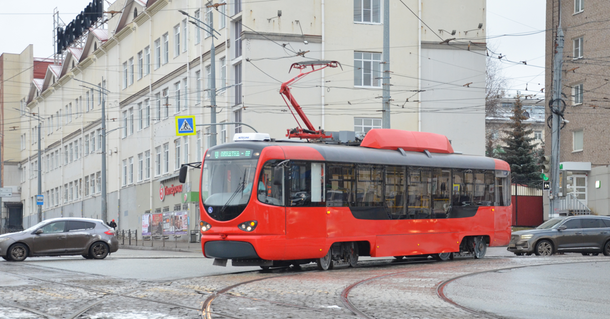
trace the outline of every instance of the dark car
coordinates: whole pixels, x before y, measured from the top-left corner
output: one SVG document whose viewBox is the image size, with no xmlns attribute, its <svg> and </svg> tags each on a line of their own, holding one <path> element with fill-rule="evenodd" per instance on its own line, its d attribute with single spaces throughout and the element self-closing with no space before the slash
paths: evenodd
<svg viewBox="0 0 610 319">
<path fill-rule="evenodd" d="M 110 253 L 118 251 L 118 241 L 113 230 L 101 220 L 82 218 L 57 218 L 43 221 L 21 232 L 0 235 L 0 256 L 9 261 L 24 261 L 27 257 L 44 256 L 80 255 L 88 259 L 103 259 Z"/>
<path fill-rule="evenodd" d="M 599 216 L 587 215 L 585 216 L 576 216 L 553 218 L 540 225 L 536 229 L 519 231 L 513 232 L 510 243 L 507 250 L 517 255 L 528 254 L 533 254 L 547 256 L 560 252 L 576 252 L 585 255 L 592 254 L 596 255 L 602 253 L 607 256 L 610 256 L 610 216 Z"/>
</svg>

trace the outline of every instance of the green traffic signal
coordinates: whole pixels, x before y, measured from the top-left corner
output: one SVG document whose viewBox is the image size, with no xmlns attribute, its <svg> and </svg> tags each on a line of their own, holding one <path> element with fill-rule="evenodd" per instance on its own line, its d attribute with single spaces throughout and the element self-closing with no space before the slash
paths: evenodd
<svg viewBox="0 0 610 319">
<path fill-rule="evenodd" d="M 549 179 L 548 175 L 547 177 L 545 173 L 541 173 L 540 176 L 544 181 L 548 181 Z"/>
</svg>

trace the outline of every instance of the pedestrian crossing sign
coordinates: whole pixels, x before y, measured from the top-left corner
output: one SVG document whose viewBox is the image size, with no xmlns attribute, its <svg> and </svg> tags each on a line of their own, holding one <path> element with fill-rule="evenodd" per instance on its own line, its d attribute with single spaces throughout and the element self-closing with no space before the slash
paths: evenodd
<svg viewBox="0 0 610 319">
<path fill-rule="evenodd" d="M 195 123 L 195 116 L 177 116 L 175 117 L 176 123 L 176 135 L 179 136 L 192 135 L 196 135 L 195 128 L 196 124 Z"/>
</svg>

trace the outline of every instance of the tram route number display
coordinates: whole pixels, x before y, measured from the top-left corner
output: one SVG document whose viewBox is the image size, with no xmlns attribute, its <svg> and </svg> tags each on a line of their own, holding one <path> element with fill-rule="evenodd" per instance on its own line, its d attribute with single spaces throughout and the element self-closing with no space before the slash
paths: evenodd
<svg viewBox="0 0 610 319">
<path fill-rule="evenodd" d="M 251 158 L 252 156 L 252 152 L 251 150 L 241 149 L 237 149 L 233 150 L 227 150 L 215 151 L 214 153 L 214 157 L 215 159 L 236 158 Z"/>
</svg>

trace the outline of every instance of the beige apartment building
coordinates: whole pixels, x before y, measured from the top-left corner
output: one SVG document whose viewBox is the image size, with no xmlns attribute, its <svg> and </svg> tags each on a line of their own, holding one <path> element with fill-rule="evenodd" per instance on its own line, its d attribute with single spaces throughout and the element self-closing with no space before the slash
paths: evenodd
<svg viewBox="0 0 610 319">
<path fill-rule="evenodd" d="M 215 137 L 217 144 L 230 143 L 235 133 L 252 131 L 244 125 L 227 124 L 217 126 L 217 136 L 211 135 L 211 95 L 216 96 L 216 123 L 243 122 L 278 139 L 285 138 L 286 130 L 298 126 L 279 93 L 280 84 L 299 74 L 290 65 L 305 60 L 337 60 L 343 68 L 329 68 L 304 78 L 291 91 L 314 125 L 328 131 L 354 131 L 360 137 L 373 128 L 381 128 L 381 70 L 383 39 L 383 1 L 340 0 L 280 1 L 216 1 L 217 9 L 200 0 L 118 0 L 104 10 L 107 22 L 91 28 L 79 44 L 73 44 L 63 51 L 60 63 L 49 67 L 43 80 L 33 80 L 26 98 L 27 112 L 40 114 L 40 119 L 20 116 L 20 130 L 26 141 L 20 157 L 24 228 L 37 222 L 37 140 L 32 137 L 41 129 L 43 217 L 70 216 L 101 217 L 102 155 L 107 159 L 107 179 L 108 219 L 115 219 L 121 229 L 141 229 L 142 219 L 151 214 L 187 214 L 189 229 L 197 229 L 199 170 L 191 170 L 186 184 L 179 185 L 177 174 L 181 164 L 200 161 Z M 485 1 L 407 0 L 390 2 L 391 128 L 447 134 L 455 150 L 468 154 L 484 155 L 485 125 Z M 196 117 L 195 135 L 177 137 L 175 116 Z M 182 14 L 181 10 L 215 28 L 215 37 L 194 25 L 206 26 Z M 106 125 L 106 154 L 101 152 L 102 120 Z M 211 77 L 211 63 L 215 64 L 216 78 Z M 215 60 L 210 59 L 212 44 L 215 48 Z M 106 110 L 104 118 L 100 110 L 103 102 Z M 211 92 L 211 81 L 215 81 L 216 91 Z"/>
<path fill-rule="evenodd" d="M 594 213 L 604 215 L 610 214 L 610 153 L 608 117 L 610 116 L 610 88 L 608 75 L 610 66 L 607 57 L 610 44 L 607 40 L 607 31 L 610 26 L 607 16 L 610 12 L 610 2 L 601 0 L 571 0 L 561 2 L 561 9 L 558 1 L 547 1 L 546 27 L 547 31 L 546 40 L 546 101 L 552 99 L 553 58 L 557 28 L 560 19 L 564 34 L 564 46 L 562 76 L 562 94 L 567 107 L 564 112 L 565 126 L 560 132 L 560 161 L 562 165 L 561 172 L 567 176 L 566 193 L 576 197 Z M 551 153 L 551 132 L 548 127 L 545 132 L 547 139 L 547 154 Z M 547 107 L 547 116 L 551 115 Z"/>
</svg>

